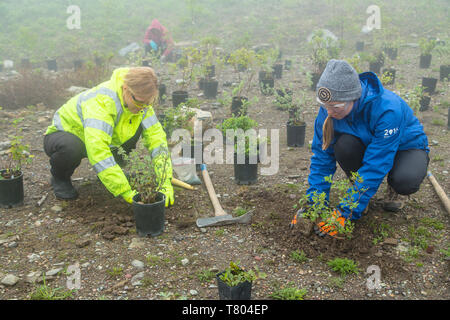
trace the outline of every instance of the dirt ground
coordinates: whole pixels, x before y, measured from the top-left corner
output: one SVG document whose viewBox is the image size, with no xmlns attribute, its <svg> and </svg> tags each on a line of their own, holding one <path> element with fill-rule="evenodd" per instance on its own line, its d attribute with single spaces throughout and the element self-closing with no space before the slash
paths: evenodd
<svg viewBox="0 0 450 320">
<path fill-rule="evenodd" d="M 72 177 L 80 195 L 76 201 L 62 201 L 55 199 L 49 183 L 50 177 L 48 158 L 43 151 L 43 135 L 53 116 L 54 109 L 2 111 L 2 119 L 24 115 L 24 137 L 35 157 L 32 165 L 25 169 L 25 204 L 19 208 L 0 209 L 0 279 L 11 273 L 20 279 L 14 286 L 0 285 L 0 299 L 28 299 L 43 283 L 28 281 L 32 272 L 42 273 L 57 269 L 56 274 L 46 276 L 46 286 L 53 289 L 61 288 L 59 292 L 67 291 L 67 267 L 79 263 L 81 270 L 81 289 L 74 291 L 70 299 L 218 299 L 216 280 L 211 274 L 221 271 L 233 260 L 248 268 L 257 267 L 268 276 L 254 282 L 251 299 L 271 299 L 270 294 L 281 288 L 293 287 L 308 290 L 304 299 L 397 299 L 449 299 L 449 217 L 428 180 L 424 180 L 420 190 L 411 196 L 404 208 L 398 213 L 384 212 L 380 204 L 386 184 L 382 185 L 371 203 L 369 212 L 357 221 L 352 240 L 322 239 L 313 234 L 305 236 L 297 230 L 289 230 L 288 225 L 295 211 L 293 207 L 306 189 L 311 154 L 307 143 L 313 139 L 313 123 L 317 109 L 316 104 L 309 106 L 304 114 L 307 124 L 305 148 L 290 148 L 286 147 L 286 125 L 288 114 L 273 107 L 273 96 L 262 96 L 256 83 L 249 96 L 257 95 L 260 102 L 250 107 L 249 113 L 259 124 L 259 128 L 280 129 L 280 171 L 274 176 L 258 176 L 257 185 L 240 186 L 235 183 L 233 165 L 209 165 L 208 170 L 224 211 L 231 213 L 237 208 L 254 209 L 251 224 L 199 229 L 195 224 L 196 218 L 213 216 L 213 209 L 204 185 L 193 191 L 175 188 L 175 205 L 166 210 L 165 232 L 156 238 L 139 238 L 136 233 L 131 207 L 120 198 L 114 199 L 98 180 L 86 158 Z M 438 93 L 433 96 L 430 110 L 418 114 L 430 141 L 430 168 L 443 188 L 450 191 L 449 167 L 449 131 L 446 126 L 449 95 L 449 82 L 437 82 Z M 393 62 L 397 69 L 397 82 L 409 88 L 418 85 L 425 72 L 439 76 L 439 71 L 418 69 L 418 49 L 402 47 L 398 60 Z M 295 90 L 304 89 L 312 98 L 314 94 L 306 85 L 305 74 L 299 71 L 300 64 L 307 69 L 310 62 L 293 55 L 293 67 L 290 71 L 284 70 L 282 79 L 276 81 L 276 86 L 292 84 Z M 348 258 L 356 262 L 360 272 L 343 277 L 331 270 L 327 262 L 335 258 Z M 229 107 L 218 107 L 200 97 L 203 109 L 212 112 L 216 124 L 230 115 Z M 381 272 L 381 288 L 373 290 L 367 288 L 367 267 L 377 265 Z M 237 81 L 229 68 L 218 73 L 219 90 L 231 90 L 223 85 L 226 81 Z M 0 141 L 6 141 L 11 131 L 6 123 L 1 123 Z M 291 253 L 296 250 L 303 251 L 307 258 L 303 263 L 294 260 Z M 48 197 L 39 208 L 36 204 L 46 193 Z M 192 84 L 191 97 L 201 92 Z M 135 267 L 134 260 L 142 261 L 143 265 Z M 344 176 L 339 168 L 335 178 Z M 447 107 L 438 107 L 446 101 Z M 175 89 L 169 85 L 168 93 Z"/>
</svg>

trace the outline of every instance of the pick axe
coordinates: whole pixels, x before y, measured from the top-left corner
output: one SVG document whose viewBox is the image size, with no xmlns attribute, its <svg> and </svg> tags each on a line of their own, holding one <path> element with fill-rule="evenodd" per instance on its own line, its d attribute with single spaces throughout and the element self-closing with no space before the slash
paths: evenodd
<svg viewBox="0 0 450 320">
<path fill-rule="evenodd" d="M 231 214 L 227 214 L 223 209 L 220 204 L 216 194 L 209 175 L 205 164 L 201 164 L 201 170 L 204 181 L 206 187 L 211 201 L 214 208 L 214 217 L 210 217 L 202 218 L 197 219 L 196 223 L 199 228 L 205 227 L 216 226 L 220 226 L 238 223 L 245 224 L 250 223 L 253 210 L 250 211 L 241 216 L 237 217 L 233 217 Z"/>
</svg>

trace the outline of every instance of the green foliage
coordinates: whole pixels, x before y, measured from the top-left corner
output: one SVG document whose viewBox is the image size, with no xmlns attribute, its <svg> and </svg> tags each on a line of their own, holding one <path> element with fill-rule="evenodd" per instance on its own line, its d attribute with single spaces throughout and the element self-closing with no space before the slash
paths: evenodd
<svg viewBox="0 0 450 320">
<path fill-rule="evenodd" d="M 239 89 L 238 91 L 232 94 L 239 97 L 247 95 L 251 87 L 251 85 L 255 75 L 255 68 L 258 64 L 258 57 L 256 53 L 252 50 L 245 48 L 241 48 L 232 52 L 227 60 L 228 63 L 232 65 L 237 75 L 238 75 Z M 242 79 L 240 70 L 245 70 L 244 74 Z"/>
<path fill-rule="evenodd" d="M 211 271 L 207 270 L 202 270 L 198 272 L 197 273 L 196 275 L 200 282 L 205 283 L 209 282 L 214 279 L 215 275 L 215 273 Z"/>
<path fill-rule="evenodd" d="M 243 215 L 247 213 L 249 211 L 246 209 L 241 207 L 237 207 L 237 208 L 233 210 L 234 215 L 238 217 Z"/>
<path fill-rule="evenodd" d="M 427 93 L 422 85 L 418 85 L 411 90 L 406 91 L 400 86 L 399 88 L 400 92 L 400 96 L 404 99 L 414 112 L 416 115 L 420 110 L 421 105 L 421 101 L 425 96 L 429 96 L 429 94 Z"/>
<path fill-rule="evenodd" d="M 331 174 L 323 179 L 330 184 L 330 190 L 336 192 L 338 200 L 337 203 L 330 203 L 327 199 L 325 192 L 318 193 L 317 190 L 313 192 L 310 200 L 307 194 L 303 195 L 299 201 L 299 206 L 306 209 L 303 214 L 304 218 L 308 218 L 313 222 L 320 220 L 325 222 L 325 227 L 330 227 L 335 229 L 339 233 L 351 239 L 354 225 L 351 221 L 351 217 L 354 209 L 359 205 L 359 200 L 363 194 L 367 191 L 367 187 L 358 187 L 363 181 L 362 177 L 356 172 L 352 172 L 351 178 L 338 181 L 333 181 Z M 351 211 L 343 227 L 338 221 L 337 217 L 334 213 L 336 205 L 346 208 Z M 353 185 L 351 181 L 355 182 Z"/>
<path fill-rule="evenodd" d="M 328 266 L 330 266 L 332 270 L 341 274 L 341 276 L 345 276 L 352 273 L 356 274 L 360 273 L 359 272 L 357 265 L 353 260 L 345 258 L 336 258 L 327 262 Z"/>
<path fill-rule="evenodd" d="M 226 137 L 228 141 L 231 141 L 231 137 L 227 136 L 227 130 L 233 130 L 234 146 L 236 152 L 240 151 L 242 147 L 246 155 L 256 152 L 256 144 L 259 142 L 255 135 L 255 139 L 251 139 L 251 134 L 247 135 L 245 134 L 248 130 L 256 128 L 259 124 L 248 116 L 237 116 L 239 117 L 233 116 L 225 120 L 224 120 L 222 124 L 217 125 L 217 127 Z M 245 139 L 241 138 L 245 137 Z"/>
<path fill-rule="evenodd" d="M 193 47 L 187 47 L 183 48 L 182 57 L 177 61 L 177 65 L 182 69 L 182 80 L 183 80 L 180 84 L 180 89 L 186 90 L 189 86 L 192 81 L 197 78 L 200 71 L 199 65 L 203 58 L 203 54 L 201 50 L 197 48 Z"/>
<path fill-rule="evenodd" d="M 310 97 L 307 95 L 305 91 L 300 91 L 299 96 L 291 106 L 290 105 L 289 112 L 289 122 L 294 125 L 300 125 L 304 123 L 303 116 L 303 110 L 310 105 L 311 105 L 312 101 Z"/>
<path fill-rule="evenodd" d="M 291 256 L 292 260 L 293 260 L 298 263 L 304 263 L 308 261 L 308 257 L 307 259 L 306 255 L 303 250 L 300 253 L 299 250 L 296 250 L 291 252 Z"/>
<path fill-rule="evenodd" d="M 225 135 L 226 131 L 226 130 L 231 129 L 233 130 L 242 129 L 244 132 L 250 129 L 256 128 L 259 124 L 248 116 L 241 115 L 243 116 L 233 116 L 229 118 L 224 120 L 222 124 L 217 125 L 217 128 L 221 130 Z"/>
<path fill-rule="evenodd" d="M 262 70 L 266 71 L 267 72 L 271 72 L 273 71 L 273 67 L 278 58 L 279 54 L 279 50 L 276 48 L 269 48 L 267 49 L 261 50 L 261 51 L 257 53 L 256 58 L 257 56 L 258 63 Z"/>
<path fill-rule="evenodd" d="M 174 130 L 179 129 L 184 129 L 189 130 L 192 136 L 193 130 L 193 125 L 191 119 L 196 115 L 195 111 L 187 111 L 184 109 L 182 103 L 176 107 L 167 108 L 164 114 L 165 116 L 162 125 L 168 137 L 171 137 Z M 195 105 L 195 100 L 189 99 L 186 104 L 190 106 Z"/>
<path fill-rule="evenodd" d="M 422 38 L 420 39 L 419 40 L 419 46 L 421 51 L 421 55 L 430 55 L 435 47 L 436 47 L 436 40 L 432 39 L 428 39 Z"/>
<path fill-rule="evenodd" d="M 355 54 L 350 58 L 346 59 L 349 64 L 355 69 L 358 74 L 362 73 L 364 70 L 362 66 L 361 67 L 362 60 L 363 62 L 362 55 L 363 53 L 359 54 Z"/>
<path fill-rule="evenodd" d="M 154 158 L 149 154 L 148 150 L 140 150 L 138 147 L 127 155 L 122 148 L 119 148 L 119 153 L 126 162 L 129 169 L 129 181 L 131 188 L 135 190 L 140 194 L 141 202 L 148 204 L 153 203 L 157 201 L 158 193 L 164 191 L 164 186 L 169 174 L 169 168 L 171 164 L 171 160 L 168 151 L 163 150 Z"/>
<path fill-rule="evenodd" d="M 239 261 L 235 262 L 231 261 L 229 266 L 225 270 L 219 277 L 223 281 L 229 286 L 233 287 L 243 282 L 252 282 L 259 278 L 265 278 L 266 274 L 259 272 L 259 268 L 255 268 L 255 270 L 250 270 L 246 271 L 241 267 L 239 265 Z"/>
<path fill-rule="evenodd" d="M 13 134 L 9 135 L 9 139 L 11 140 L 11 146 L 7 154 L 7 160 L 1 162 L 0 169 L 7 170 L 2 174 L 3 178 L 8 179 L 14 176 L 18 176 L 22 171 L 22 166 L 25 164 L 30 164 L 34 156 L 29 154 L 30 145 L 22 143 L 23 140 L 22 129 L 20 125 L 24 118 L 18 118 L 11 121 L 11 124 L 14 130 Z"/>
<path fill-rule="evenodd" d="M 36 288 L 35 289 L 30 295 L 30 300 L 64 300 L 68 298 L 72 298 L 73 292 L 73 290 L 66 291 L 65 292 L 63 288 L 58 288 L 54 289 L 47 286 L 45 278 L 45 274 L 43 277 L 43 285 L 40 286 Z"/>
<path fill-rule="evenodd" d="M 339 43 L 331 38 L 330 37 L 326 37 L 323 30 L 318 30 L 314 31 L 311 41 L 308 45 L 310 49 L 313 62 L 316 69 L 315 72 L 317 73 L 321 73 L 330 59 L 335 59 L 339 57 L 340 52 Z"/>
<path fill-rule="evenodd" d="M 307 291 L 306 289 L 300 289 L 293 287 L 288 287 L 286 288 L 280 289 L 276 291 L 269 295 L 270 298 L 277 300 L 303 300 L 304 296 L 306 295 Z"/>
<path fill-rule="evenodd" d="M 385 86 L 385 85 L 389 85 L 392 84 L 393 78 L 393 74 L 391 72 L 387 71 L 386 71 L 381 75 L 380 79 L 381 83 Z"/>
</svg>

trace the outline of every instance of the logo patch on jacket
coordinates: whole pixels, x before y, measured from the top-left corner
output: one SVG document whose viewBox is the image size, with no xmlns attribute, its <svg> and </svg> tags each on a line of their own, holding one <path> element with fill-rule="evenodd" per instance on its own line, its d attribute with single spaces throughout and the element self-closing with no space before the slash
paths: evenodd
<svg viewBox="0 0 450 320">
<path fill-rule="evenodd" d="M 399 129 L 398 128 L 394 128 L 392 129 L 385 129 L 384 132 L 384 138 L 388 138 L 394 135 L 398 132 Z"/>
</svg>

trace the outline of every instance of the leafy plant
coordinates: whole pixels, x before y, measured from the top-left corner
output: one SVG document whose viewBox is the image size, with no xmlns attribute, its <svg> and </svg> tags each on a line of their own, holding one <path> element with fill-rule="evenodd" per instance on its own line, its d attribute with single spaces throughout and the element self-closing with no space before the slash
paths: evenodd
<svg viewBox="0 0 450 320">
<path fill-rule="evenodd" d="M 306 255 L 303 250 L 300 253 L 299 250 L 296 250 L 291 252 L 291 257 L 295 262 L 299 263 L 303 263 L 308 261 L 308 257 L 307 259 Z"/>
<path fill-rule="evenodd" d="M 313 102 L 311 100 L 304 91 L 300 91 L 300 97 L 292 104 L 291 105 L 289 109 L 289 123 L 292 125 L 300 125 L 304 123 L 303 116 L 303 109 Z"/>
<path fill-rule="evenodd" d="M 191 111 L 188 109 L 183 108 L 183 104 L 181 104 L 176 107 L 167 108 L 164 114 L 165 116 L 162 125 L 168 137 L 171 137 L 174 130 L 179 129 L 186 129 L 190 132 L 192 137 L 193 129 L 193 124 L 191 120 L 196 115 L 195 111 Z M 186 103 L 188 105 L 192 105 L 194 104 L 193 100 L 189 99 Z"/>
<path fill-rule="evenodd" d="M 315 68 L 315 73 L 321 73 L 329 60 L 334 58 L 338 58 L 340 51 L 340 49 L 337 41 L 330 37 L 326 37 L 322 29 L 314 31 L 311 40 L 308 45 L 311 51 L 311 57 L 313 61 Z"/>
<path fill-rule="evenodd" d="M 354 225 L 351 221 L 351 217 L 354 209 L 359 205 L 359 199 L 368 189 L 363 187 L 359 189 L 353 182 L 355 182 L 359 184 L 363 182 L 363 178 L 356 172 L 351 172 L 351 178 L 337 181 L 333 180 L 331 175 L 324 178 L 324 180 L 330 184 L 330 191 L 337 191 L 338 204 L 333 204 L 328 200 L 325 192 L 318 193 L 316 190 L 312 193 L 311 198 L 306 194 L 301 197 L 299 201 L 299 206 L 306 209 L 302 216 L 309 219 L 313 222 L 320 220 L 326 222 L 324 227 L 330 227 L 336 230 L 339 233 L 350 239 L 353 231 Z M 339 223 L 333 209 L 336 205 L 348 208 L 350 212 L 344 226 Z"/>
<path fill-rule="evenodd" d="M 268 296 L 271 298 L 277 300 L 303 300 L 304 296 L 306 295 L 307 291 L 306 289 L 300 289 L 293 287 L 289 287 L 277 290 Z"/>
<path fill-rule="evenodd" d="M 340 276 L 345 276 L 352 273 L 356 274 L 360 273 L 359 272 L 357 265 L 353 260 L 345 258 L 336 258 L 332 260 L 331 260 L 327 263 L 331 268 L 333 271 L 338 272 L 342 275 Z"/>
<path fill-rule="evenodd" d="M 182 57 L 177 61 L 177 65 L 181 68 L 182 72 L 182 81 L 179 82 L 180 89 L 185 90 L 189 87 L 190 83 L 197 77 L 199 72 L 198 65 L 201 62 L 203 55 L 201 50 L 197 48 L 193 47 L 187 47 L 183 49 Z"/>
<path fill-rule="evenodd" d="M 122 148 L 119 148 L 119 153 L 126 162 L 129 169 L 129 181 L 131 188 L 135 190 L 139 193 L 141 202 L 147 204 L 156 202 L 159 192 L 164 191 L 164 183 L 165 183 L 169 173 L 168 171 L 171 159 L 168 152 L 162 151 L 154 160 L 147 150 L 140 151 L 138 147 L 127 155 Z"/>
<path fill-rule="evenodd" d="M 252 50 L 245 48 L 241 48 L 232 52 L 227 60 L 228 63 L 232 65 L 235 71 L 238 76 L 239 89 L 235 92 L 234 91 L 234 96 L 240 97 L 243 95 L 247 95 L 251 87 L 251 85 L 255 75 L 255 67 L 258 63 L 258 58 L 256 53 Z M 240 71 L 240 70 L 245 70 L 243 78 Z"/>
<path fill-rule="evenodd" d="M 405 99 L 408 104 L 414 112 L 416 115 L 419 111 L 421 106 L 421 101 L 425 96 L 429 96 L 429 94 L 427 93 L 422 85 L 417 85 L 417 86 L 412 89 L 413 90 L 406 91 L 400 90 L 400 96 L 404 99 Z"/>
<path fill-rule="evenodd" d="M 12 135 L 9 135 L 9 139 L 11 139 L 11 146 L 7 154 L 7 160 L 2 161 L 0 168 L 5 170 L 0 176 L 6 179 L 10 179 L 15 176 L 19 176 L 22 172 L 22 166 L 25 164 L 30 164 L 34 156 L 29 154 L 29 150 L 30 146 L 21 142 L 23 141 L 22 128 L 18 126 L 20 125 L 24 118 L 18 118 L 11 121 L 11 125 L 13 126 L 14 132 Z"/>
<path fill-rule="evenodd" d="M 421 55 L 430 55 L 435 47 L 436 47 L 436 40 L 432 39 L 428 39 L 422 38 L 420 39 L 419 40 L 419 45 L 421 53 Z"/>
<path fill-rule="evenodd" d="M 246 270 L 239 266 L 239 261 L 235 262 L 231 261 L 230 264 L 219 277 L 222 281 L 226 283 L 228 286 L 233 287 L 243 282 L 252 282 L 259 278 L 265 278 L 266 274 L 259 272 L 259 269 L 244 271 Z"/>
<path fill-rule="evenodd" d="M 68 291 L 64 291 L 62 288 L 58 288 L 54 289 L 47 286 L 45 278 L 45 275 L 43 275 L 43 285 L 40 286 L 36 288 L 35 289 L 30 295 L 30 299 L 33 300 L 64 300 L 68 298 L 71 298 L 73 294 L 73 290 Z"/>
<path fill-rule="evenodd" d="M 248 116 L 233 116 L 225 120 L 224 120 L 222 124 L 217 125 L 217 128 L 222 131 L 222 132 L 226 137 L 228 141 L 227 130 L 233 130 L 234 134 L 234 145 L 236 153 L 239 149 L 240 151 L 239 145 L 239 141 L 242 141 L 242 135 L 244 135 L 246 131 L 257 127 L 259 124 Z M 244 152 L 246 155 L 250 154 L 251 148 L 253 146 L 250 140 L 250 136 L 245 136 L 244 145 Z M 256 143 L 258 143 L 258 139 L 256 139 Z"/>
<path fill-rule="evenodd" d="M 281 87 L 281 88 L 275 91 L 275 95 L 274 106 L 281 110 L 287 111 L 291 108 L 293 101 L 293 93 L 291 88 L 289 88 Z"/>
</svg>

